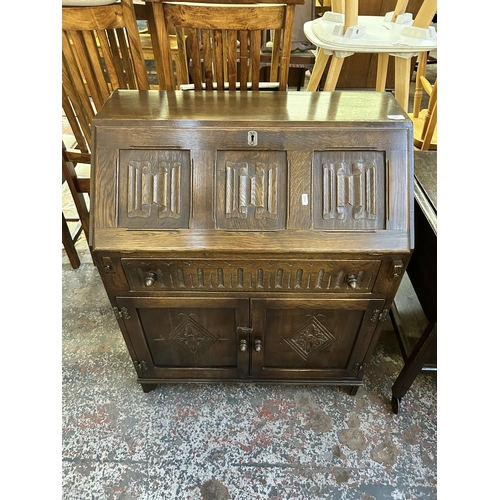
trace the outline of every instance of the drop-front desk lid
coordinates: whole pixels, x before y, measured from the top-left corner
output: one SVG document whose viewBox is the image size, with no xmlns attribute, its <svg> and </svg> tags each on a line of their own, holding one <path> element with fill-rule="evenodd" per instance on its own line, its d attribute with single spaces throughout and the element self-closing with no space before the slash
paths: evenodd
<svg viewBox="0 0 500 500">
<path fill-rule="evenodd" d="M 94 250 L 129 252 L 197 252 L 205 255 L 214 252 L 229 253 L 235 250 L 272 253 L 290 251 L 302 254 L 338 252 L 408 252 L 412 248 L 413 190 L 413 131 L 411 121 L 390 93 L 367 91 L 306 92 L 244 92 L 134 91 L 118 90 L 110 97 L 94 119 L 91 192 L 91 245 Z"/>
<path fill-rule="evenodd" d="M 368 127 L 375 123 L 394 128 L 411 127 L 411 121 L 390 93 L 367 91 L 303 92 L 260 91 L 256 92 L 227 91 L 221 92 L 198 91 L 150 91 L 116 90 L 94 118 L 94 125 L 131 125 L 148 120 L 148 126 L 165 126 L 165 121 L 174 122 L 176 127 L 199 127 L 201 122 L 205 125 L 227 123 L 240 126 L 277 126 L 296 127 L 318 126 L 333 127 Z"/>
</svg>

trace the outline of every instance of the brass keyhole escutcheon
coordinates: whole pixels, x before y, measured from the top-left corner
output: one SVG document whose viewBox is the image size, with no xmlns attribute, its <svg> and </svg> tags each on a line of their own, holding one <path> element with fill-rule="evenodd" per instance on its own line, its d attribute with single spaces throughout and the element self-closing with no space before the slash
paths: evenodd
<svg viewBox="0 0 500 500">
<path fill-rule="evenodd" d="M 256 146 L 258 142 L 258 136 L 257 132 L 252 130 L 248 132 L 248 137 L 247 135 L 248 141 L 248 145 L 252 146 Z"/>
</svg>

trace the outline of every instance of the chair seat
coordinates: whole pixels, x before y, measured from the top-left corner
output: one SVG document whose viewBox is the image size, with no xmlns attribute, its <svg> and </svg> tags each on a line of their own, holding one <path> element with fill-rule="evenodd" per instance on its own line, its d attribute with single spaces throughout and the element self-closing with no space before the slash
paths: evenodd
<svg viewBox="0 0 500 500">
<path fill-rule="evenodd" d="M 395 9 L 384 16 L 358 16 L 359 0 L 345 1 L 344 5 L 338 0 L 333 11 L 325 13 L 322 18 L 304 24 L 304 32 L 309 41 L 318 47 L 316 61 L 307 87 L 309 91 L 316 91 L 324 72 L 327 72 L 323 90 L 332 92 L 336 88 L 343 62 L 346 57 L 356 54 L 377 54 L 377 74 L 375 91 L 385 92 L 389 57 L 394 55 L 395 92 L 394 97 L 404 110 L 408 112 L 409 85 L 411 73 L 411 58 L 417 53 L 427 52 L 437 47 L 436 29 L 430 24 L 437 10 L 437 0 L 424 0 L 414 20 L 411 14 L 404 13 L 409 0 L 398 0 Z"/>
<path fill-rule="evenodd" d="M 434 26 L 426 28 L 413 28 L 409 22 L 399 24 L 390 22 L 392 11 L 385 16 L 359 16 L 357 25 L 352 27 L 352 36 L 343 34 L 344 23 L 340 22 L 329 21 L 327 15 L 336 16 L 342 15 L 331 12 L 318 19 L 306 22 L 304 26 L 304 33 L 313 44 L 328 51 L 358 53 L 386 53 L 402 55 L 407 54 L 411 55 L 417 52 L 434 50 L 437 46 L 437 38 Z M 417 33 L 427 37 L 425 38 L 418 38 Z"/>
<path fill-rule="evenodd" d="M 421 151 L 423 144 L 423 139 L 421 139 L 426 116 L 428 112 L 427 108 L 420 111 L 419 115 L 416 119 L 412 113 L 407 113 L 413 122 L 414 130 L 414 147 Z M 437 150 L 437 126 L 434 130 L 431 142 L 429 146 L 429 150 Z"/>
<path fill-rule="evenodd" d="M 82 7 L 95 6 L 99 6 L 112 4 L 117 2 L 117 0 L 62 0 L 62 6 L 73 6 L 73 7 L 77 6 Z"/>
</svg>

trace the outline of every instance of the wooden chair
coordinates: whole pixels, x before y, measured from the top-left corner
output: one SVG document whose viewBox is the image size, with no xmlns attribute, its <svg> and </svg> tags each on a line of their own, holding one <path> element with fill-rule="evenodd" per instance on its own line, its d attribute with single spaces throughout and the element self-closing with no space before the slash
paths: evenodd
<svg viewBox="0 0 500 500">
<path fill-rule="evenodd" d="M 170 52 L 174 67 L 175 79 L 175 88 L 178 89 L 181 82 L 185 83 L 189 81 L 188 72 L 188 57 L 185 51 L 185 43 L 178 45 L 178 38 L 175 31 L 169 32 Z M 150 78 L 150 85 L 151 89 L 160 89 L 158 83 L 152 83 L 157 77 L 156 60 L 154 55 L 153 44 L 151 37 L 149 26 L 139 30 L 141 45 L 146 63 L 151 62 L 154 68 L 148 69 L 148 75 L 152 73 L 152 78 Z M 144 0 L 133 0 L 136 17 L 137 21 L 148 21 Z"/>
<path fill-rule="evenodd" d="M 196 90 L 220 90 L 225 89 L 258 90 L 266 87 L 262 80 L 260 69 L 260 58 L 261 48 L 264 42 L 262 35 L 266 30 L 273 30 L 273 46 L 270 75 L 267 87 L 275 88 L 282 91 L 287 89 L 294 18 L 295 4 L 304 4 L 304 0 L 260 0 L 259 4 L 251 0 L 220 0 L 216 3 L 208 0 L 202 3 L 193 3 L 193 0 L 184 0 L 177 2 L 165 2 L 161 0 L 146 0 L 155 57 L 158 64 L 160 87 L 170 91 L 175 88 L 171 61 L 170 44 L 163 42 L 168 39 L 169 29 L 177 33 L 178 43 L 182 44 L 186 36 L 186 49 L 190 56 L 190 74 L 192 82 L 181 85 L 181 89 L 192 88 Z"/>
<path fill-rule="evenodd" d="M 76 146 L 67 150 L 63 149 L 63 166 L 73 164 L 71 176 L 74 187 L 72 193 L 76 206 L 82 201 L 75 198 L 78 194 L 90 192 L 90 177 L 78 177 L 76 167 L 78 163 L 91 164 L 91 121 L 96 113 L 115 89 L 150 89 L 132 0 L 122 0 L 118 2 L 111 0 L 96 0 L 82 1 L 77 6 L 78 0 L 63 0 L 62 15 L 62 107 L 75 138 Z M 88 231 L 84 232 L 88 242 Z"/>
<path fill-rule="evenodd" d="M 66 217 L 63 211 L 62 216 L 62 243 L 70 262 L 71 266 L 76 270 L 80 265 L 80 259 L 75 245 L 80 236 L 83 231 L 88 242 L 89 240 L 89 211 L 82 191 L 78 184 L 78 176 L 76 172 L 74 164 L 68 158 L 66 148 L 63 141 L 62 150 L 62 184 L 66 183 L 71 196 L 78 216 L 74 219 Z M 72 233 L 67 222 L 77 222 L 76 228 Z"/>
<path fill-rule="evenodd" d="M 413 106 L 413 113 L 408 113 L 413 123 L 414 129 L 414 145 L 415 149 L 424 151 L 427 150 L 437 150 L 437 78 L 432 85 L 426 77 L 427 52 L 424 52 L 419 55 L 419 60 L 417 69 L 415 90 Z M 428 109 L 420 109 L 424 91 L 429 96 Z"/>
<path fill-rule="evenodd" d="M 335 54 L 327 54 L 323 48 L 319 48 L 316 60 L 307 89 L 312 92 L 316 90 L 323 75 L 327 68 L 328 61 L 330 61 L 324 87 L 325 92 L 335 90 L 345 57 L 340 57 Z M 411 73 L 411 58 L 403 55 L 401 57 L 395 56 L 395 97 L 406 112 L 408 109 L 409 86 Z M 358 24 L 358 0 L 332 0 L 331 7 L 333 11 L 345 14 L 344 32 Z M 427 28 L 430 24 L 437 11 L 437 0 L 424 0 L 413 22 L 412 27 L 419 28 Z M 389 52 L 380 52 L 378 56 L 377 70 L 376 91 L 385 91 L 388 65 L 389 61 Z M 395 22 L 398 16 L 404 13 L 408 4 L 408 0 L 398 0 L 391 21 Z"/>
</svg>

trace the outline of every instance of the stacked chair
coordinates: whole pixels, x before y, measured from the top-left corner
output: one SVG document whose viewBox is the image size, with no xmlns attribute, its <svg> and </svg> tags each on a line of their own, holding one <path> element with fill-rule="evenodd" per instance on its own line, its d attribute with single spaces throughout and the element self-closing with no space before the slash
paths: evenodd
<svg viewBox="0 0 500 500">
<path fill-rule="evenodd" d="M 416 150 L 437 150 L 437 77 L 433 85 L 430 83 L 426 76 L 426 68 L 428 55 L 426 51 L 419 55 L 416 77 L 413 110 L 409 115 L 414 125 L 414 146 Z M 428 97 L 428 105 L 427 109 L 420 109 L 424 92 Z"/>
<path fill-rule="evenodd" d="M 67 147 L 63 144 L 62 158 L 63 170 L 63 183 L 67 182 L 78 214 L 77 230 L 68 235 L 69 227 L 63 213 L 63 243 L 73 267 L 79 267 L 79 260 L 75 259 L 76 252 L 74 242 L 83 230 L 88 242 L 88 207 L 82 195 L 90 193 L 90 177 L 78 176 L 79 164 L 91 164 L 91 126 L 92 118 L 115 89 L 150 89 L 132 0 L 63 0 L 62 15 L 62 109 L 71 127 L 75 142 Z"/>
<path fill-rule="evenodd" d="M 170 44 L 164 42 L 173 31 L 178 35 L 178 46 L 186 43 L 186 52 L 189 56 L 189 80 L 180 85 L 180 89 L 209 90 L 262 90 L 266 88 L 286 90 L 289 70 L 295 8 L 295 4 L 302 4 L 304 0 L 221 0 L 216 3 L 208 1 L 202 3 L 185 0 L 178 2 L 166 2 L 159 0 L 146 0 L 146 7 L 157 68 L 160 87 L 169 90 L 175 88 L 174 76 Z M 269 82 L 262 82 L 260 64 L 261 47 L 266 43 L 265 36 L 266 31 L 272 31 L 273 46 Z"/>
</svg>

